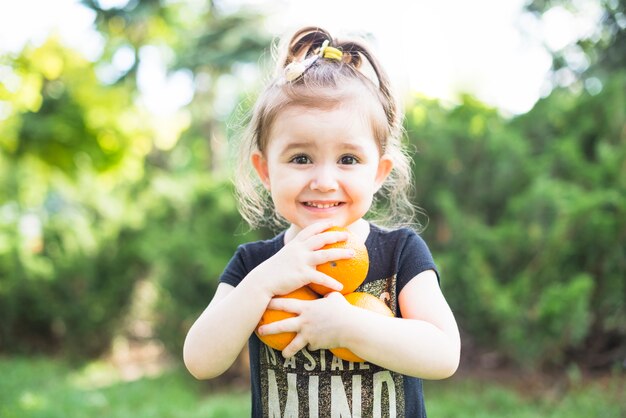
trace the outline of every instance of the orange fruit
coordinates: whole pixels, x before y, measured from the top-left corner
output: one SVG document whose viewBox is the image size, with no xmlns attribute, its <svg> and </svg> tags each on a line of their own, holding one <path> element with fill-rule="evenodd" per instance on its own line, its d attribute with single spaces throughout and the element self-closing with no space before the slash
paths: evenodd
<svg viewBox="0 0 626 418">
<path fill-rule="evenodd" d="M 354 292 L 366 278 L 369 267 L 369 259 L 367 249 L 364 243 L 360 242 L 356 236 L 345 228 L 337 227 L 333 227 L 325 231 L 344 231 L 349 233 L 349 238 L 345 241 L 326 245 L 321 249 L 342 248 L 350 248 L 354 250 L 356 254 L 352 259 L 334 260 L 317 266 L 317 270 L 335 279 L 344 285 L 341 293 L 345 295 Z M 312 283 L 308 286 L 319 294 L 325 295 L 333 290 L 318 284 Z"/>
<path fill-rule="evenodd" d="M 372 311 L 385 316 L 393 317 L 394 315 L 390 308 L 380 299 L 370 294 L 362 292 L 354 292 L 344 296 L 348 302 L 355 306 Z M 356 355 L 348 349 L 344 348 L 334 348 L 329 350 L 337 357 L 344 360 L 354 362 L 363 362 L 366 361 Z"/>
<path fill-rule="evenodd" d="M 296 314 L 279 310 L 267 309 L 263 314 L 260 321 L 255 330 L 256 335 L 267 345 L 273 348 L 281 351 L 292 341 L 296 334 L 295 332 L 288 332 L 270 335 L 261 336 L 258 332 L 258 328 L 262 325 L 297 316 Z M 314 300 L 320 297 L 310 289 L 305 286 L 285 295 L 275 297 L 280 298 L 291 298 L 303 300 Z"/>
</svg>

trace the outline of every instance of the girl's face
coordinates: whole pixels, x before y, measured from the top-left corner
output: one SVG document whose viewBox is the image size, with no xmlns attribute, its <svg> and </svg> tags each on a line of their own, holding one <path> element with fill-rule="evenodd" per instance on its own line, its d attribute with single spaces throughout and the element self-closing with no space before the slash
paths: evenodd
<svg viewBox="0 0 626 418">
<path fill-rule="evenodd" d="M 268 144 L 264 153 L 254 153 L 252 162 L 265 187 L 270 191 L 276 210 L 293 225 L 303 228 L 319 220 L 333 220 L 337 226 L 349 226 L 363 217 L 370 208 L 374 195 L 392 169 L 392 161 L 386 156 L 381 156 L 368 119 L 360 114 L 363 106 L 340 106 L 327 110 L 293 106 L 282 111 L 275 120 L 268 137 Z"/>
</svg>

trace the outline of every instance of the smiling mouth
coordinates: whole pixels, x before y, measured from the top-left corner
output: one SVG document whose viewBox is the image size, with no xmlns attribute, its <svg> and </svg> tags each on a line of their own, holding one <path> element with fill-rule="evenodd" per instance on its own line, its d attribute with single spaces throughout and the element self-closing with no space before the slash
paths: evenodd
<svg viewBox="0 0 626 418">
<path fill-rule="evenodd" d="M 339 206 L 343 203 L 341 202 L 326 203 L 318 202 L 303 202 L 304 205 L 308 207 L 320 209 L 327 209 Z"/>
</svg>

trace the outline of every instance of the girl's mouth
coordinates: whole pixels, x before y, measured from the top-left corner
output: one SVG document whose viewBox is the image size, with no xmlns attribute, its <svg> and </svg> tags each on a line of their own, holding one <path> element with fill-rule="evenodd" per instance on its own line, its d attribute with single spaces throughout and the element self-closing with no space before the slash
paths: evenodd
<svg viewBox="0 0 626 418">
<path fill-rule="evenodd" d="M 343 204 L 342 202 L 303 202 L 304 206 L 305 206 L 317 209 L 327 209 L 335 207 L 337 207 Z"/>
</svg>

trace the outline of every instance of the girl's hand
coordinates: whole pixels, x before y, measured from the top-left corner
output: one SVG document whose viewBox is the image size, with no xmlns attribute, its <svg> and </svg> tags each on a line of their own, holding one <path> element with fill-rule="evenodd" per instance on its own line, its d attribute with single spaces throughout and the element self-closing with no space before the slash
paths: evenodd
<svg viewBox="0 0 626 418">
<path fill-rule="evenodd" d="M 270 296 L 283 295 L 311 283 L 319 284 L 338 291 L 342 289 L 342 284 L 323 273 L 317 271 L 316 266 L 330 261 L 350 258 L 355 255 L 354 250 L 337 248 L 321 250 L 325 245 L 348 240 L 348 233 L 337 231 L 322 232 L 333 226 L 332 222 L 326 221 L 313 224 L 303 229 L 277 253 L 256 268 L 264 281 L 264 288 L 268 289 Z"/>
<path fill-rule="evenodd" d="M 276 298 L 271 301 L 267 308 L 286 311 L 297 314 L 298 316 L 264 325 L 258 329 L 263 336 L 285 332 L 297 332 L 296 336 L 292 341 L 282 352 L 284 358 L 289 358 L 305 347 L 314 350 L 338 347 L 342 345 L 340 339 L 344 329 L 350 324 L 350 316 L 354 307 L 347 301 L 343 295 L 337 292 L 331 292 L 321 299 L 310 301 L 286 298 Z"/>
</svg>

